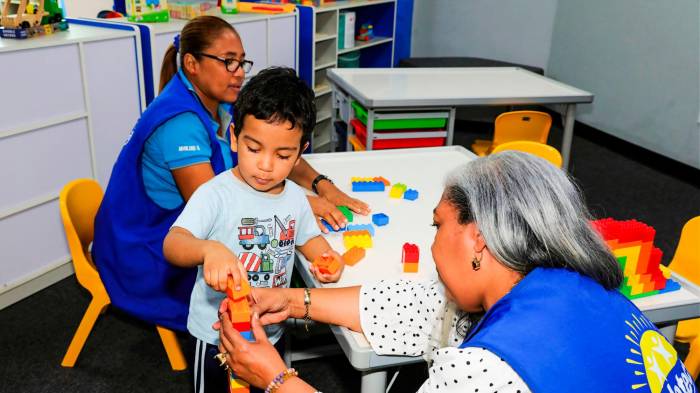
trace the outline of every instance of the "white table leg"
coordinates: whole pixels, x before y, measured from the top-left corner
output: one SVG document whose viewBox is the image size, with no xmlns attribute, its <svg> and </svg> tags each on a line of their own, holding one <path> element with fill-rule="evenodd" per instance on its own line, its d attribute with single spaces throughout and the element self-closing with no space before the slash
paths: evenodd
<svg viewBox="0 0 700 393">
<path fill-rule="evenodd" d="M 374 108 L 367 108 L 367 137 L 365 149 L 370 152 L 373 148 L 373 139 L 375 116 L 375 112 Z"/>
<path fill-rule="evenodd" d="M 659 329 L 662 334 L 669 342 L 669 343 L 673 344 L 675 338 L 677 326 L 677 324 L 674 324 L 663 327 L 659 328 Z"/>
<path fill-rule="evenodd" d="M 454 107 L 450 108 L 448 123 L 448 129 L 447 136 L 446 145 L 449 146 L 453 144 L 454 130 L 454 126 L 456 118 L 456 109 L 457 108 Z"/>
<path fill-rule="evenodd" d="M 566 107 L 564 130 L 562 146 L 562 151 L 561 151 L 563 160 L 562 165 L 562 169 L 566 171 L 568 167 L 570 159 L 570 153 L 573 136 L 573 131 L 575 119 L 576 104 L 567 104 Z"/>
<path fill-rule="evenodd" d="M 371 371 L 362 373 L 361 389 L 361 393 L 384 393 L 386 389 L 387 370 L 380 370 L 378 371 Z"/>
</svg>

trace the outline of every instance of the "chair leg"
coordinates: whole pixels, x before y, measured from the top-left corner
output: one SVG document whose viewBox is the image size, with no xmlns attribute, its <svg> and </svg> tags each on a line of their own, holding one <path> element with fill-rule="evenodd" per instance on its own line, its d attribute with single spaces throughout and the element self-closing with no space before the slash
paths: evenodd
<svg viewBox="0 0 700 393">
<path fill-rule="evenodd" d="M 98 296 L 93 297 L 77 329 L 61 363 L 62 367 L 73 367 L 97 319 L 110 303 L 109 297 L 103 297 L 98 295 Z"/>
<path fill-rule="evenodd" d="M 700 336 L 698 336 L 691 341 L 688 355 L 685 360 L 684 364 L 686 368 L 689 372 L 693 379 L 693 381 L 697 379 L 700 372 Z"/>
<path fill-rule="evenodd" d="M 181 349 L 175 333 L 171 330 L 160 326 L 156 326 L 158 332 L 162 341 L 172 369 L 175 371 L 181 371 L 187 369 L 187 364 Z"/>
</svg>

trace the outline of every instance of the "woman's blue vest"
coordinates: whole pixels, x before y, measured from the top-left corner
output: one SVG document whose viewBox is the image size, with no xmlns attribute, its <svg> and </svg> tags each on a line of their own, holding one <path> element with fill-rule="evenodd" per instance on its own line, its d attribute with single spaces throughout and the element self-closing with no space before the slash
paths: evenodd
<svg viewBox="0 0 700 393">
<path fill-rule="evenodd" d="M 93 249 L 94 261 L 113 304 L 119 308 L 143 320 L 174 329 L 186 331 L 186 326 L 190 296 L 197 272 L 196 268 L 182 268 L 171 265 L 164 258 L 162 250 L 163 241 L 170 227 L 183 209 L 185 203 L 174 209 L 165 209 L 155 204 L 146 193 L 142 175 L 142 154 L 146 140 L 162 124 L 173 117 L 186 112 L 195 113 L 208 131 L 212 153 L 210 160 L 214 172 L 218 174 L 226 169 L 222 154 L 231 154 L 235 165 L 236 157 L 234 152 L 222 152 L 216 133 L 211 126 L 210 115 L 177 74 L 154 101 L 150 104 L 137 123 L 123 148 L 114 166 L 103 200 L 96 216 Z M 225 132 L 230 132 L 230 125 Z"/>
<path fill-rule="evenodd" d="M 693 380 L 678 357 L 675 350 L 638 308 L 616 290 L 606 290 L 594 280 L 569 270 L 537 268 L 530 273 L 510 292 L 490 308 L 480 322 L 468 335 L 460 348 L 480 347 L 488 350 L 505 360 L 534 393 L 566 392 L 571 393 L 631 392 L 638 393 L 688 393 L 697 391 Z"/>
</svg>

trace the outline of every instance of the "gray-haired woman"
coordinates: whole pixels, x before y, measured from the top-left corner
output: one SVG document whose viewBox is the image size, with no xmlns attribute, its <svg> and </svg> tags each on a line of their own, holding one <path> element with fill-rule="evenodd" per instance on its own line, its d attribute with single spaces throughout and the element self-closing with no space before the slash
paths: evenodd
<svg viewBox="0 0 700 393">
<path fill-rule="evenodd" d="M 589 217 L 578 190 L 562 171 L 543 160 L 521 152 L 503 152 L 473 161 L 451 173 L 432 220 L 437 231 L 431 250 L 441 282 L 384 281 L 360 287 L 317 289 L 255 290 L 256 303 L 253 329 L 258 342 L 246 342 L 223 317 L 220 351 L 227 354 L 227 362 L 237 375 L 260 387 L 278 386 L 276 392 L 314 392 L 313 388 L 287 368 L 264 336 L 261 325 L 307 314 L 316 321 L 340 325 L 365 334 L 376 353 L 391 355 L 428 355 L 431 362 L 428 379 L 418 391 L 427 392 L 696 392 L 695 384 L 672 347 L 641 312 L 616 290 L 623 278 L 618 263 L 589 224 Z"/>
</svg>

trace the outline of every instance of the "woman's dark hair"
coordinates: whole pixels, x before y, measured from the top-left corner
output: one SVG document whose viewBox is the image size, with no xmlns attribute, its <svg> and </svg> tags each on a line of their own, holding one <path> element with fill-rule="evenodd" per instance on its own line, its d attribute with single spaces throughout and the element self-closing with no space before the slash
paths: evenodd
<svg viewBox="0 0 700 393">
<path fill-rule="evenodd" d="M 234 27 L 224 20 L 215 16 L 201 16 L 187 22 L 180 34 L 179 43 L 179 49 L 176 49 L 172 43 L 168 48 L 164 56 L 161 68 L 159 91 L 162 91 L 167 84 L 178 71 L 177 56 L 179 52 L 180 55 L 180 67 L 182 67 L 182 60 L 185 54 L 189 53 L 199 59 L 199 53 L 205 52 L 222 32 L 228 30 L 240 37 Z"/>
<path fill-rule="evenodd" d="M 235 104 L 235 128 L 234 133 L 237 138 L 243 129 L 246 115 L 251 115 L 258 119 L 273 123 L 289 121 L 291 125 L 290 130 L 299 127 L 302 131 L 302 135 L 300 147 L 304 146 L 309 140 L 316 121 L 316 109 L 314 101 L 314 92 L 296 74 L 294 69 L 283 67 L 271 67 L 261 71 L 247 82 L 242 89 Z"/>
</svg>

